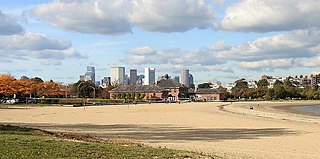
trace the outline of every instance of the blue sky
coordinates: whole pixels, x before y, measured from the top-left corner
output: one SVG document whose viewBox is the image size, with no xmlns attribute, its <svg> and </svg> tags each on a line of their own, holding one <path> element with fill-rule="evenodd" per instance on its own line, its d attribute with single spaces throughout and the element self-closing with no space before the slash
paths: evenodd
<svg viewBox="0 0 320 159">
<path fill-rule="evenodd" d="M 109 70 L 111 66 L 125 66 L 128 74 L 129 68 L 138 68 L 138 74 L 143 74 L 143 67 L 155 67 L 157 76 L 163 75 L 167 73 L 172 76 L 180 75 L 180 70 L 187 67 L 194 76 L 196 83 L 220 81 L 224 84 L 243 78 L 257 80 L 265 74 L 277 77 L 301 75 L 308 75 L 319 72 L 320 64 L 320 2 L 316 0 L 307 0 L 303 1 L 295 0 L 288 1 L 270 0 L 172 0 L 168 1 L 144 0 L 57 0 L 53 1 L 41 0 L 20 1 L 16 0 L 0 0 L 0 74 L 9 73 L 18 78 L 23 75 L 68 83 L 76 82 L 81 74 L 85 73 L 87 65 L 96 66 L 96 79 L 101 79 L 105 76 L 109 76 Z"/>
</svg>

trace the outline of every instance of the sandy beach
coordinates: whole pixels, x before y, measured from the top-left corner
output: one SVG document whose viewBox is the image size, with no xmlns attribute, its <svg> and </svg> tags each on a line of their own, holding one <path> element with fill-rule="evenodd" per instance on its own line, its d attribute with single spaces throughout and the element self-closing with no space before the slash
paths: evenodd
<svg viewBox="0 0 320 159">
<path fill-rule="evenodd" d="M 215 102 L 209 103 L 152 104 L 109 106 L 71 107 L 26 107 L 18 107 L 0 108 L 0 123 L 21 125 L 53 131 L 84 133 L 104 138 L 121 139 L 132 140 L 156 147 L 167 147 L 171 148 L 203 152 L 209 154 L 216 154 L 223 158 L 263 158 L 268 159 L 272 158 L 277 159 L 284 158 L 299 159 L 304 158 L 313 159 L 320 158 L 320 117 L 289 111 L 287 106 L 298 105 L 320 104 L 318 103 L 302 102 Z M 248 109 L 252 105 L 254 109 Z"/>
</svg>

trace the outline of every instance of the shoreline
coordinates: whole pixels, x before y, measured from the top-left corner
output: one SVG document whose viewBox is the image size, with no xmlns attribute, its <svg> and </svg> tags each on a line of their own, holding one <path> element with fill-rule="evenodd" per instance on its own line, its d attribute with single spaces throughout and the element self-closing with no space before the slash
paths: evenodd
<svg viewBox="0 0 320 159">
<path fill-rule="evenodd" d="M 233 113 L 242 115 L 247 116 L 253 116 L 263 118 L 267 118 L 277 120 L 284 120 L 300 122 L 307 123 L 311 123 L 320 124 L 320 116 L 315 114 L 310 113 L 292 109 L 294 107 L 307 106 L 316 105 L 320 105 L 320 100 L 319 102 L 311 101 L 303 101 L 277 102 L 263 101 L 261 102 L 240 102 L 222 106 L 222 111 L 225 111 L 229 113 Z M 250 107 L 254 107 L 251 110 Z"/>
<path fill-rule="evenodd" d="M 303 114 L 301 115 L 311 116 L 320 117 L 320 114 L 315 113 L 311 112 L 308 112 L 300 110 L 292 109 L 295 107 L 301 107 L 314 106 L 312 105 L 290 105 L 286 106 L 275 106 L 274 108 L 288 113 L 299 114 L 297 115 Z"/>
</svg>

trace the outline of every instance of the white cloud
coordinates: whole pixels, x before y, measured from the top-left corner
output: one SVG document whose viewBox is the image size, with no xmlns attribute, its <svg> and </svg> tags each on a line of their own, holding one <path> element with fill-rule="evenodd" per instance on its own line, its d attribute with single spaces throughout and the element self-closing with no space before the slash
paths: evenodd
<svg viewBox="0 0 320 159">
<path fill-rule="evenodd" d="M 233 47 L 227 44 L 223 41 L 219 41 L 215 43 L 209 47 L 211 50 L 216 51 L 220 51 L 229 50 Z"/>
<path fill-rule="evenodd" d="M 53 60 L 47 60 L 49 61 L 45 61 L 41 62 L 41 64 L 46 65 L 61 65 L 62 64 L 61 61 Z"/>
<path fill-rule="evenodd" d="M 320 33 L 320 29 L 311 29 L 309 30 L 300 30 L 289 32 L 285 34 L 273 35 L 275 36 L 260 38 L 254 41 L 250 41 L 233 47 L 229 50 L 219 52 L 219 58 L 221 59 L 239 61 L 248 61 L 246 62 L 258 61 L 266 59 L 271 59 L 294 58 L 298 58 L 313 57 L 320 53 L 319 48 L 320 38 L 319 40 Z"/>
<path fill-rule="evenodd" d="M 131 53 L 135 55 L 152 55 L 156 54 L 156 50 L 148 46 L 143 46 L 145 47 L 131 48 L 129 49 L 129 53 Z"/>
<path fill-rule="evenodd" d="M 21 26 L 17 23 L 15 18 L 14 17 L 7 14 L 3 14 L 0 10 L 0 35 L 10 35 L 23 33 L 24 30 L 23 30 L 22 26 Z"/>
<path fill-rule="evenodd" d="M 312 27 L 320 27 L 320 21 L 316 19 L 320 19 L 320 1 L 316 0 L 303 0 L 305 1 L 297 0 L 284 1 L 278 0 L 242 0 L 232 5 L 226 9 L 226 14 L 221 24 L 222 28 L 228 30 L 242 31 L 249 32 L 257 32 L 280 31 L 284 31 L 298 29 L 306 29 Z"/>
<path fill-rule="evenodd" d="M 299 65 L 305 67 L 314 68 L 320 66 L 320 55 L 312 58 L 303 59 L 300 59 L 298 62 Z"/>
<path fill-rule="evenodd" d="M 168 32 L 181 32 L 189 30 L 195 28 L 201 29 L 208 28 L 212 27 L 214 18 L 214 14 L 212 10 L 206 3 L 204 0 L 171 0 L 167 1 L 139 0 L 134 0 L 132 4 L 132 10 L 129 16 L 130 20 L 134 25 L 142 28 L 149 31 Z"/>
<path fill-rule="evenodd" d="M 66 40 L 61 39 L 57 39 L 51 38 L 41 34 L 29 33 L 25 33 L 27 34 L 22 34 L 7 36 L 0 36 L 0 48 L 3 50 L 27 50 L 32 51 L 49 49 L 52 50 L 63 50 L 67 49 L 71 47 L 71 42 Z"/>
<path fill-rule="evenodd" d="M 131 32 L 131 27 L 128 21 L 127 16 L 129 9 L 128 7 L 129 3 L 125 0 L 81 0 L 83 1 L 70 0 L 66 1 L 62 0 L 56 0 L 45 4 L 39 5 L 33 9 L 32 13 L 40 18 L 47 21 L 55 26 L 78 32 L 86 33 L 109 34 L 115 34 Z"/>
<path fill-rule="evenodd" d="M 240 66 L 246 69 L 253 70 L 265 70 L 269 71 L 275 69 L 280 69 L 278 68 L 286 69 L 292 67 L 294 67 L 294 60 L 291 58 L 287 59 L 281 59 L 265 60 L 250 62 L 240 62 Z"/>
<path fill-rule="evenodd" d="M 212 27 L 214 19 L 214 14 L 211 8 L 207 5 L 205 0 L 179 0 L 161 1 L 139 0 L 84 0 L 80 1 L 72 0 L 67 1 L 57 0 L 35 7 L 32 11 L 33 14 L 43 20 L 47 21 L 53 25 L 59 27 L 78 32 L 86 33 L 107 34 L 119 34 L 131 32 L 132 27 L 139 27 L 145 30 L 161 32 L 181 32 L 196 28 L 203 29 Z"/>
<path fill-rule="evenodd" d="M 207 48 L 190 50 L 191 51 L 182 51 L 179 49 L 163 49 L 162 51 L 158 52 L 154 49 L 149 46 L 144 46 L 146 47 L 137 48 L 133 48 L 129 49 L 129 53 L 125 59 L 123 60 L 125 63 L 132 64 L 170 64 L 174 65 L 178 64 L 185 65 L 193 65 L 197 64 L 206 65 L 212 65 L 224 63 L 227 61 L 217 59 L 215 56 L 215 52 L 214 52 Z"/>
<path fill-rule="evenodd" d="M 27 34 L 23 34 L 4 36 L 0 36 L 0 59 L 5 60 L 16 59 L 20 59 L 25 60 L 29 57 L 43 59 L 52 59 L 61 60 L 67 58 L 85 58 L 82 54 L 77 53 L 75 49 L 71 48 L 71 42 L 67 40 L 51 38 L 41 34 L 29 33 L 25 33 Z"/>
</svg>

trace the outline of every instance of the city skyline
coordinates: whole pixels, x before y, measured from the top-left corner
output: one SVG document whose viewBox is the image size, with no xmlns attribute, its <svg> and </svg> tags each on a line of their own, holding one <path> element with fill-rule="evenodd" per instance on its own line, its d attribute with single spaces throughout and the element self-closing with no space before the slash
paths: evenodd
<svg viewBox="0 0 320 159">
<path fill-rule="evenodd" d="M 119 65 L 129 68 L 135 68 L 141 75 L 145 67 L 153 67 L 157 69 L 157 76 L 163 75 L 167 73 L 173 77 L 181 74 L 182 69 L 189 68 L 195 78 L 194 84 L 219 81 L 224 84 L 232 82 L 243 77 L 247 79 L 257 79 L 264 74 L 281 77 L 318 73 L 320 69 L 320 24 L 317 20 L 320 12 L 320 2 L 311 0 L 303 1 L 294 0 L 287 2 L 282 1 L 224 0 L 193 0 L 189 1 L 175 0 L 165 2 L 140 0 L 100 1 L 91 0 L 77 1 L 57 1 L 37 0 L 23 1 L 13 0 L 0 3 L 0 74 L 9 73 L 18 78 L 24 75 L 30 77 L 38 76 L 44 79 L 68 83 L 76 82 L 86 66 L 95 66 L 96 79 L 102 79 L 110 74 L 110 67 Z"/>
</svg>

